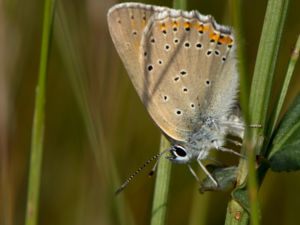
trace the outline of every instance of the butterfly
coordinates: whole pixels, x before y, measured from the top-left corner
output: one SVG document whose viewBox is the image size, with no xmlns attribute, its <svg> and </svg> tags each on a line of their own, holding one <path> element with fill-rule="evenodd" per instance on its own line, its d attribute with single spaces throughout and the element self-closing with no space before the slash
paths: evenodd
<svg viewBox="0 0 300 225">
<path fill-rule="evenodd" d="M 212 16 L 205 16 L 196 11 L 185 11 L 138 3 L 122 3 L 114 6 L 109 10 L 107 18 L 110 34 L 117 51 L 126 69 L 134 87 L 140 98 L 153 120 L 170 142 L 172 147 L 152 158 L 158 158 L 167 151 L 172 155 L 168 157 L 173 163 L 187 164 L 193 175 L 197 178 L 196 174 L 191 167 L 190 164 L 194 159 L 217 187 L 217 182 L 202 163 L 208 156 L 211 149 L 230 152 L 239 155 L 241 154 L 224 147 L 226 135 L 230 133 L 239 137 L 243 137 L 244 123 L 236 113 L 236 97 L 238 89 L 238 80 L 235 37 L 231 28 L 227 26 L 219 25 Z M 123 189 L 128 183 L 141 169 L 132 175 L 122 186 L 119 190 Z"/>
</svg>

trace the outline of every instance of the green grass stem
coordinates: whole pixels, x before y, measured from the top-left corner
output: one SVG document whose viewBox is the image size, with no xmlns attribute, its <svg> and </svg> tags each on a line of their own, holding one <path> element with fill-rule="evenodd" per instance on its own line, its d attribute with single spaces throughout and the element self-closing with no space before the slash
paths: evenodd
<svg viewBox="0 0 300 225">
<path fill-rule="evenodd" d="M 248 194 L 250 205 L 250 221 L 252 225 L 256 225 L 260 224 L 260 218 L 258 198 L 258 185 L 256 177 L 255 160 L 256 154 L 262 151 L 263 138 L 266 131 L 267 113 L 270 103 L 270 97 L 272 89 L 275 72 L 275 68 L 284 24 L 287 14 L 289 0 L 269 0 L 267 7 L 263 28 L 257 56 L 251 89 L 249 109 L 250 111 L 250 120 L 251 124 L 262 124 L 262 129 L 255 129 L 251 128 L 246 130 L 246 132 L 250 130 L 249 135 L 246 135 L 246 144 L 249 140 L 249 145 L 245 145 L 248 158 L 248 169 L 249 173 L 248 184 Z"/>
<path fill-rule="evenodd" d="M 298 39 L 297 39 L 295 47 L 291 55 L 287 70 L 280 93 L 279 98 L 270 122 L 271 126 L 271 127 L 268 133 L 271 135 L 274 131 L 280 115 L 284 102 L 288 89 L 290 83 L 295 67 L 297 61 L 299 57 L 300 43 L 300 35 L 298 35 Z"/>
<path fill-rule="evenodd" d="M 248 194 L 250 205 L 250 220 L 252 225 L 258 225 L 260 220 L 258 199 L 257 194 L 258 186 L 256 178 L 255 163 L 255 155 L 262 150 L 263 144 L 263 137 L 266 135 L 267 111 L 269 107 L 270 98 L 274 76 L 275 67 L 284 23 L 286 17 L 289 0 L 269 0 L 268 3 L 260 42 L 257 56 L 250 94 L 249 110 L 250 120 L 250 124 L 258 124 L 262 125 L 262 128 L 246 128 L 245 139 L 242 151 L 247 153 L 247 161 L 242 159 L 240 160 L 238 178 L 237 183 L 242 186 L 246 181 L 247 176 L 248 174 Z M 236 216 L 241 213 L 241 206 L 237 204 L 233 199 L 229 204 L 228 209 L 233 210 L 227 215 L 232 218 L 227 218 L 228 221 L 235 221 Z M 242 220 L 241 216 L 237 223 L 225 223 L 228 224 L 248 224 L 247 220 Z"/>
<path fill-rule="evenodd" d="M 289 0 L 269 0 L 268 3 L 262 32 L 255 67 L 251 89 L 250 101 L 250 105 L 251 124 L 261 124 L 263 129 L 251 129 L 251 135 L 254 140 L 258 140 L 260 136 L 264 136 L 266 131 L 267 113 L 269 106 L 270 98 L 274 77 L 274 73 L 277 60 L 277 57 L 281 39 L 284 22 L 287 15 L 287 11 Z"/>
<path fill-rule="evenodd" d="M 155 183 L 154 194 L 152 209 L 151 225 L 165 225 L 167 207 L 168 195 L 169 191 L 169 187 L 171 172 L 171 162 L 163 157 L 160 160 L 157 170 L 157 175 Z M 161 152 L 165 150 L 170 147 L 170 145 L 167 139 L 163 136 L 161 137 L 160 152 Z"/>
<path fill-rule="evenodd" d="M 26 212 L 25 225 L 33 225 L 37 224 L 38 214 L 38 207 L 40 191 L 40 183 L 42 162 L 43 150 L 44 129 L 45 123 L 45 103 L 46 99 L 45 95 L 46 89 L 46 78 L 50 45 L 53 24 L 53 20 L 55 1 L 53 0 L 45 0 L 44 7 L 44 12 L 42 36 L 39 71 L 37 88 L 36 89 L 35 103 L 32 133 L 29 174 L 28 187 L 27 201 Z"/>
<path fill-rule="evenodd" d="M 243 33 L 244 35 L 243 27 L 242 6 L 243 2 L 240 0 L 231 0 L 230 2 L 230 6 L 232 18 L 233 26 L 235 33 L 237 45 L 237 51 L 236 49 L 238 61 L 238 69 L 240 80 L 240 100 L 243 113 L 244 120 L 247 121 L 249 120 L 248 110 L 249 96 L 249 89 L 250 85 L 249 81 L 249 77 L 247 73 L 247 68 L 245 56 L 245 51 L 244 40 Z"/>
</svg>

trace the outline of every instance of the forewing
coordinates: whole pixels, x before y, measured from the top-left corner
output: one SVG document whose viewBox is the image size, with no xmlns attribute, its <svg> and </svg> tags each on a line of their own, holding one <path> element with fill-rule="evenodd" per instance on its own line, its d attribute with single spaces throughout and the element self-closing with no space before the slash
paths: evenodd
<svg viewBox="0 0 300 225">
<path fill-rule="evenodd" d="M 143 86 L 138 91 L 151 116 L 161 129 L 170 137 L 175 140 L 182 141 L 187 141 L 190 136 L 200 128 L 204 121 L 210 118 L 215 119 L 221 118 L 229 112 L 236 93 L 237 84 L 236 61 L 234 57 L 233 42 L 233 37 L 229 28 L 217 24 L 211 16 L 203 16 L 196 12 L 184 12 L 170 9 L 163 12 L 154 14 L 149 21 L 142 38 L 142 49 L 140 53 L 143 58 L 142 68 L 143 70 Z"/>
<path fill-rule="evenodd" d="M 234 100 L 237 86 L 237 75 L 235 66 L 236 62 L 234 55 L 233 36 L 229 28 L 217 24 L 211 16 L 201 16 L 198 12 L 185 12 L 162 7 L 133 3 L 125 3 L 114 6 L 108 13 L 108 24 L 113 41 L 137 92 L 154 121 L 169 138 L 178 141 L 186 141 L 201 125 L 203 121 L 210 117 L 214 118 L 220 118 L 228 113 Z"/>
<path fill-rule="evenodd" d="M 154 7 L 154 6 L 137 3 L 122 3 L 114 6 L 109 10 L 107 17 L 109 30 L 116 49 L 120 56 L 133 84 L 136 89 L 140 89 L 140 87 L 143 82 L 141 63 L 139 61 L 140 54 L 141 38 L 144 30 L 149 20 L 154 13 L 165 9 L 162 7 Z"/>
</svg>

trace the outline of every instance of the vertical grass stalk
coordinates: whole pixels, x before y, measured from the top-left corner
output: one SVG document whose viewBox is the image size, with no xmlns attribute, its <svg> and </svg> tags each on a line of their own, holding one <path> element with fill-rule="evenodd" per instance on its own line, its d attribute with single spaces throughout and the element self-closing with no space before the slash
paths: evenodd
<svg viewBox="0 0 300 225">
<path fill-rule="evenodd" d="M 165 223 L 167 206 L 167 202 L 169 189 L 170 178 L 171 172 L 171 162 L 164 158 L 161 158 L 158 167 L 157 171 L 157 175 L 155 183 L 154 194 L 152 209 L 151 225 L 164 225 Z M 160 152 L 161 152 L 170 147 L 170 145 L 167 139 L 163 136 L 161 137 Z"/>
<path fill-rule="evenodd" d="M 237 47 L 238 70 L 239 74 L 240 82 L 240 91 L 239 91 L 241 106 L 243 113 L 244 120 L 247 121 L 249 120 L 248 106 L 249 100 L 249 88 L 250 90 L 249 78 L 247 75 L 247 68 L 245 56 L 244 36 L 242 35 L 244 34 L 243 27 L 242 6 L 243 3 L 242 0 L 230 0 L 230 6 L 232 18 L 233 26 L 235 32 Z"/>
<path fill-rule="evenodd" d="M 258 188 L 255 164 L 255 154 L 258 154 L 262 151 L 263 137 L 268 136 L 266 133 L 267 123 L 267 113 L 270 103 L 270 97 L 272 89 L 275 72 L 275 68 L 284 24 L 286 18 L 288 5 L 289 0 L 269 0 L 267 7 L 263 28 L 256 61 L 252 84 L 251 89 L 249 109 L 250 109 L 250 120 L 251 124 L 261 124 L 263 129 L 249 129 L 249 139 L 246 135 L 247 140 L 249 140 L 251 144 L 246 146 L 248 161 L 249 178 L 248 181 L 248 195 L 250 203 L 250 212 L 251 224 L 258 225 L 260 220 L 258 198 Z"/>
<path fill-rule="evenodd" d="M 263 129 L 251 129 L 251 136 L 256 140 L 258 140 L 260 136 L 264 136 L 265 135 L 267 119 L 267 112 L 269 105 L 270 98 L 278 52 L 280 44 L 284 22 L 286 18 L 287 11 L 288 5 L 289 0 L 269 0 L 268 2 L 266 14 L 259 46 L 256 62 L 253 78 L 251 89 L 250 102 L 249 107 L 251 111 L 251 124 L 261 124 Z"/>
<path fill-rule="evenodd" d="M 257 56 L 250 94 L 249 110 L 250 120 L 250 124 L 258 124 L 262 125 L 262 128 L 246 128 L 245 139 L 242 151 L 247 153 L 247 160 L 240 159 L 239 170 L 237 181 L 238 185 L 244 185 L 248 174 L 248 181 L 247 185 L 249 202 L 250 202 L 250 210 L 251 224 L 258 225 L 260 219 L 257 192 L 258 187 L 255 168 L 255 156 L 261 152 L 263 147 L 263 138 L 269 134 L 266 134 L 267 129 L 267 111 L 269 107 L 270 97 L 274 76 L 275 67 L 284 23 L 286 17 L 289 0 L 269 0 L 267 7 L 263 28 Z M 230 213 L 227 213 L 226 224 L 248 224 L 247 220 L 243 220 L 235 217 L 237 215 L 241 214 L 241 209 L 244 210 L 234 199 L 229 204 L 228 209 L 231 209 Z"/>
<path fill-rule="evenodd" d="M 37 224 L 38 212 L 38 208 L 40 189 L 40 184 L 41 170 L 43 151 L 43 145 L 45 117 L 45 105 L 46 83 L 46 77 L 50 44 L 52 29 L 55 0 L 45 0 L 44 7 L 44 13 L 42 33 L 42 37 L 40 59 L 39 71 L 38 78 L 38 82 L 36 90 L 35 103 L 32 133 L 29 174 L 28 186 L 27 201 L 26 212 L 25 225 L 33 225 Z"/>
<path fill-rule="evenodd" d="M 281 89 L 280 94 L 276 107 L 272 116 L 270 124 L 271 124 L 271 127 L 269 131 L 269 134 L 272 134 L 275 128 L 278 121 L 281 110 L 283 106 L 283 105 L 288 89 L 290 83 L 295 67 L 297 61 L 299 56 L 300 42 L 300 35 L 298 35 L 298 38 L 295 47 L 293 51 L 288 65 L 287 72 L 285 76 L 283 84 Z"/>
</svg>

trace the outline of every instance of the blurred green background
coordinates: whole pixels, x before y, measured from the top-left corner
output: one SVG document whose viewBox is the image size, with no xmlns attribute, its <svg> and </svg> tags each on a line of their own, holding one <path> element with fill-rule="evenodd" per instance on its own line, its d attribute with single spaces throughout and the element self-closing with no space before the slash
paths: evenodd
<svg viewBox="0 0 300 225">
<path fill-rule="evenodd" d="M 57 1 L 47 81 L 46 123 L 40 196 L 39 224 L 48 225 L 105 224 L 149 224 L 154 181 L 147 176 L 147 170 L 139 175 L 122 194 L 116 197 L 114 193 L 119 184 L 139 166 L 158 151 L 160 132 L 151 120 L 135 92 L 116 52 L 109 36 L 106 19 L 106 12 L 118 1 L 102 0 L 72 1 L 63 0 Z M 0 208 L 0 225 L 24 224 L 33 111 L 39 61 L 43 12 L 43 1 L 35 0 L 20 1 L 10 0 L 1 0 L 0 5 L 0 167 L 1 171 Z M 167 224 L 223 224 L 230 192 L 198 194 L 197 185 L 186 166 L 177 165 L 173 167 L 169 199 Z M 269 171 L 260 191 L 260 196 L 262 215 L 262 224 L 285 225 L 300 224 L 300 172 L 277 174 Z M 242 11 L 242 21 L 244 32 L 243 44 L 246 52 L 247 73 L 250 80 L 253 69 L 267 1 L 256 0 L 248 1 L 244 0 Z M 276 85 L 281 82 L 293 47 L 300 30 L 300 1 L 291 0 L 279 55 L 274 92 L 276 97 Z M 188 0 L 188 9 L 196 9 L 202 13 L 213 15 L 219 23 L 231 25 L 231 1 L 215 0 Z M 285 109 L 300 89 L 300 65 L 298 62 L 285 105 Z M 219 158 L 229 164 L 236 164 L 238 159 L 233 156 L 221 154 Z M 144 3 L 171 6 L 173 1 L 143 1 Z"/>
</svg>

